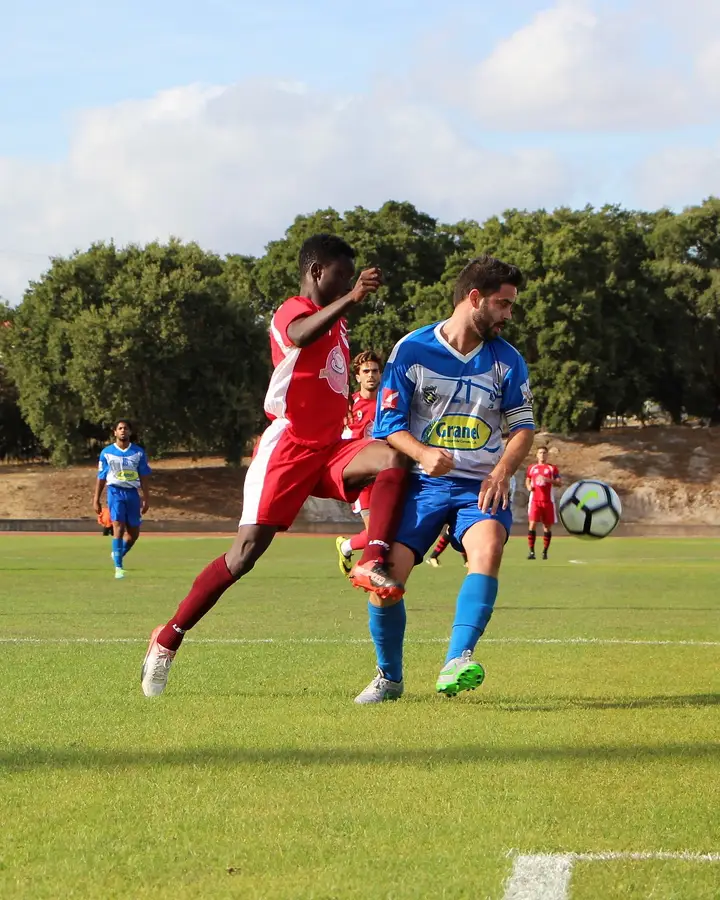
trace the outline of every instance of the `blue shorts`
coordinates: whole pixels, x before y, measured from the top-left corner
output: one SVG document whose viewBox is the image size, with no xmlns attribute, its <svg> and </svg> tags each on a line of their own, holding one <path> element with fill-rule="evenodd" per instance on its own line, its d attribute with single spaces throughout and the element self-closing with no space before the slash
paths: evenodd
<svg viewBox="0 0 720 900">
<path fill-rule="evenodd" d="M 452 546 L 457 550 L 462 551 L 462 538 L 469 528 L 479 522 L 491 519 L 499 521 L 509 535 L 512 524 L 512 515 L 510 507 L 498 510 L 496 514 L 484 513 L 477 507 L 481 483 L 474 479 L 412 475 L 410 481 L 402 517 L 395 540 L 414 551 L 417 563 L 421 561 L 428 550 L 433 545 L 444 526 L 449 524 L 449 534 Z"/>
<path fill-rule="evenodd" d="M 113 522 L 120 522 L 132 527 L 139 527 L 142 521 L 141 512 L 141 500 L 139 492 L 134 488 L 124 488 L 112 486 L 108 486 L 107 493 L 108 505 L 110 516 Z"/>
</svg>

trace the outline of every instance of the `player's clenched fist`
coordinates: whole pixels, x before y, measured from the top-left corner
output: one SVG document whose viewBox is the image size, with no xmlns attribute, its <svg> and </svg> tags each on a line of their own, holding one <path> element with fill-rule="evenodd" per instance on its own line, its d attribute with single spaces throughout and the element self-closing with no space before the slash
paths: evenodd
<svg viewBox="0 0 720 900">
<path fill-rule="evenodd" d="M 382 270 L 378 267 L 372 267 L 361 272 L 350 294 L 356 302 L 362 301 L 368 294 L 376 292 L 382 284 Z"/>
<path fill-rule="evenodd" d="M 446 450 L 439 448 L 426 448 L 418 461 L 428 476 L 437 477 L 448 474 L 454 467 L 454 460 L 452 455 Z"/>
</svg>

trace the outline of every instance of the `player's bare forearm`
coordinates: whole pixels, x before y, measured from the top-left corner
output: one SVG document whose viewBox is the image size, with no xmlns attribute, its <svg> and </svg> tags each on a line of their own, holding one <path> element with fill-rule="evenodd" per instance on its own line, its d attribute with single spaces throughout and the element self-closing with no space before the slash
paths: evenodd
<svg viewBox="0 0 720 900">
<path fill-rule="evenodd" d="M 388 444 L 395 449 L 403 453 L 414 461 L 419 463 L 426 446 L 419 441 L 408 431 L 403 430 L 390 434 L 386 439 Z"/>
<path fill-rule="evenodd" d="M 331 328 L 338 320 L 346 315 L 348 311 L 356 302 L 352 295 L 348 294 L 325 307 L 313 314 L 299 318 L 290 323 L 287 329 L 288 337 L 295 347 L 302 348 L 308 346 L 317 340 Z"/>
<path fill-rule="evenodd" d="M 505 450 L 501 459 L 494 469 L 499 473 L 508 478 L 515 474 L 532 447 L 535 434 L 534 429 L 524 428 L 513 432 L 508 439 Z M 528 479 L 525 486 L 529 488 Z"/>
<path fill-rule="evenodd" d="M 99 513 L 101 509 L 101 496 L 106 484 L 106 479 L 98 479 L 96 482 L 94 494 L 93 499 L 93 507 L 95 511 Z"/>
<path fill-rule="evenodd" d="M 394 449 L 398 450 L 420 465 L 427 475 L 434 477 L 441 477 L 451 471 L 454 466 L 453 456 L 445 449 L 429 447 L 416 439 L 409 431 L 401 430 L 388 436 L 386 440 Z"/>
</svg>

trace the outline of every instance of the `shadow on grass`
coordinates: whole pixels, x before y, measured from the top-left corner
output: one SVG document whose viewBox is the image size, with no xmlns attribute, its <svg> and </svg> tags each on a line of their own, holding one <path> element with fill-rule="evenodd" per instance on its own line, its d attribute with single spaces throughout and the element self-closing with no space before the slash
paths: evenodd
<svg viewBox="0 0 720 900">
<path fill-rule="evenodd" d="M 700 708 L 720 705 L 720 694 L 698 694 L 696 695 L 664 695 L 648 697 L 613 698 L 585 697 L 570 696 L 536 701 L 524 701 L 496 699 L 484 700 L 484 704 L 503 711 L 518 712 L 551 712 L 575 709 L 624 710 L 656 708 L 654 709 Z"/>
<path fill-rule="evenodd" d="M 60 748 L 24 747 L 0 750 L 0 768 L 8 773 L 46 769 L 110 769 L 131 767 L 267 765 L 297 767 L 375 766 L 384 764 L 423 767 L 460 763 L 566 763 L 571 762 L 664 763 L 668 761 L 699 760 L 717 761 L 720 757 L 720 743 L 675 744 L 627 746 L 561 746 L 557 747 L 529 746 L 490 747 L 472 744 L 401 749 L 393 748 L 384 749 L 340 746 L 293 748 L 272 747 L 264 748 L 211 746 L 164 749 L 146 749 Z"/>
</svg>

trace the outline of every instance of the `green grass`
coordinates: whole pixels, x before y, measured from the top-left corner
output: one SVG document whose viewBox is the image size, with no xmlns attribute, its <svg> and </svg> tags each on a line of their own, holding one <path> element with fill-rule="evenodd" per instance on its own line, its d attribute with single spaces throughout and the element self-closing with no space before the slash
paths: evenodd
<svg viewBox="0 0 720 900">
<path fill-rule="evenodd" d="M 463 570 L 459 557 L 448 550 L 439 572 L 422 565 L 414 574 L 408 595 L 407 695 L 399 703 L 360 709 L 351 700 L 374 674 L 363 596 L 339 577 L 330 538 L 281 538 L 248 579 L 231 590 L 182 647 L 163 698 L 148 702 L 139 690 L 139 670 L 150 629 L 170 616 L 198 570 L 227 546 L 225 540 L 145 537 L 127 559 L 128 578 L 115 583 L 107 538 L 3 536 L 0 543 L 0 898 L 59 898 L 373 898 L 502 898 L 514 848 L 523 852 L 671 851 L 720 852 L 720 546 L 708 540 L 556 540 L 548 562 L 527 562 L 522 539 L 508 544 L 496 613 L 478 655 L 488 674 L 482 689 L 449 701 L 433 694 Z M 571 898 L 717 898 L 720 894 L 720 864 L 664 861 L 578 862 L 572 875 Z M 611 643 L 530 643 L 540 639 L 596 638 Z M 717 643 L 627 644 L 617 640 Z M 108 639 L 112 643 L 74 643 L 61 640 Z"/>
</svg>

